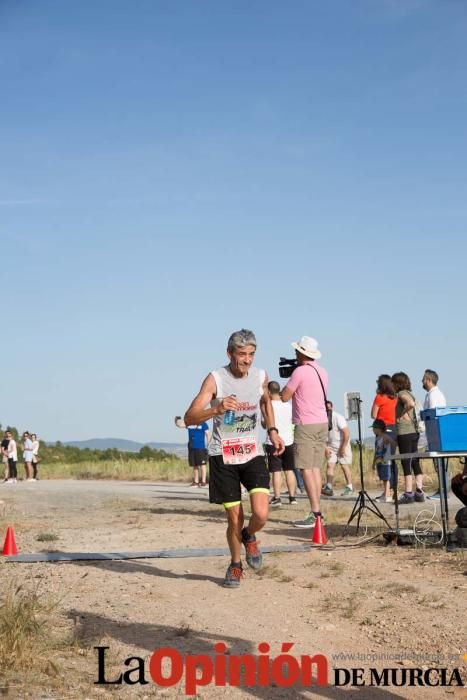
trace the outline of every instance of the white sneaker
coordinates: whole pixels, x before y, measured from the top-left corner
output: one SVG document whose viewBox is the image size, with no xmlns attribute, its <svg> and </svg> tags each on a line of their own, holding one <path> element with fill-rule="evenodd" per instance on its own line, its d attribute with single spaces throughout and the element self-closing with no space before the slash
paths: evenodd
<svg viewBox="0 0 467 700">
<path fill-rule="evenodd" d="M 17 480 L 12 478 L 13 479 L 7 479 L 9 480 L 5 483 L 12 484 L 16 484 L 17 482 Z"/>
<path fill-rule="evenodd" d="M 392 496 L 385 496 L 384 493 L 374 499 L 377 501 L 381 503 L 394 503 L 394 500 Z"/>
<path fill-rule="evenodd" d="M 33 482 L 37 481 L 33 478 L 29 478 L 25 480 L 28 482 Z"/>
</svg>

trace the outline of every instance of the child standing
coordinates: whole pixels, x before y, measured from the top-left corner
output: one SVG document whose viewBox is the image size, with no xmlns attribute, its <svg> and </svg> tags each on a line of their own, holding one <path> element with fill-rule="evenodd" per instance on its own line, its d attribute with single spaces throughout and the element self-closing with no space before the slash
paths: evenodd
<svg viewBox="0 0 467 700">
<path fill-rule="evenodd" d="M 383 483 L 383 493 L 375 500 L 387 503 L 393 503 L 393 498 L 390 494 L 391 468 L 391 447 L 395 448 L 396 444 L 395 440 L 386 433 L 386 425 L 384 421 L 380 419 L 375 419 L 372 426 L 375 437 L 375 452 L 372 465 L 373 469 L 377 468 L 378 477 Z"/>
</svg>

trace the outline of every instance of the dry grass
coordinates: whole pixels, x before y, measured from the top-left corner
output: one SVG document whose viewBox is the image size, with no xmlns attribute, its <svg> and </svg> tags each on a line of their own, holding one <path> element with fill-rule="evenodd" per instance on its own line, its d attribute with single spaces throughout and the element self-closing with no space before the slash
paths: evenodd
<svg viewBox="0 0 467 700">
<path fill-rule="evenodd" d="M 17 585 L 15 581 L 11 580 L 5 584 L 0 601 L 0 668 L 16 669 L 22 667 L 26 663 L 28 667 L 37 663 L 44 665 L 52 663 L 42 655 L 50 648 L 50 616 L 57 606 L 57 602 L 40 594 L 37 588 L 29 588 L 23 585 Z"/>
<path fill-rule="evenodd" d="M 337 612 L 342 618 L 351 619 L 359 608 L 361 604 L 355 595 L 351 595 L 344 599 L 341 594 L 332 594 L 326 596 L 321 606 L 321 610 L 328 613 Z"/>
<path fill-rule="evenodd" d="M 398 596 L 403 593 L 407 594 L 412 593 L 418 593 L 419 589 L 411 584 L 397 583 L 389 583 L 383 586 L 383 590 L 391 591 L 392 592 L 396 592 Z"/>
<path fill-rule="evenodd" d="M 263 567 L 257 574 L 258 577 L 262 579 L 265 578 L 273 579 L 281 583 L 289 583 L 293 581 L 294 577 L 289 576 L 284 573 L 276 564 L 271 564 Z"/>
<path fill-rule="evenodd" d="M 359 624 L 362 626 L 371 626 L 375 625 L 375 620 L 367 616 L 361 620 Z"/>
<path fill-rule="evenodd" d="M 45 479 L 103 479 L 137 481 L 186 481 L 191 474 L 186 461 L 174 458 L 164 461 L 149 461 L 137 459 L 125 461 L 116 460 L 83 462 L 70 464 L 61 462 L 50 464 L 41 464 L 41 477 Z"/>
<path fill-rule="evenodd" d="M 40 542 L 46 542 L 55 541 L 59 539 L 59 536 L 54 533 L 46 532 L 42 532 L 37 535 L 36 540 Z"/>
<path fill-rule="evenodd" d="M 330 562 L 329 566 L 327 571 L 322 572 L 319 577 L 322 578 L 327 578 L 336 576 L 340 574 L 345 570 L 345 566 L 340 562 L 336 561 L 334 562 Z"/>
<path fill-rule="evenodd" d="M 360 601 L 354 596 L 350 596 L 345 600 L 340 612 L 342 617 L 348 619 L 352 619 L 357 611 L 361 605 Z"/>
<path fill-rule="evenodd" d="M 318 565 L 322 565 L 323 562 L 322 559 L 312 559 L 310 560 L 303 565 L 306 567 L 313 567 Z"/>
</svg>

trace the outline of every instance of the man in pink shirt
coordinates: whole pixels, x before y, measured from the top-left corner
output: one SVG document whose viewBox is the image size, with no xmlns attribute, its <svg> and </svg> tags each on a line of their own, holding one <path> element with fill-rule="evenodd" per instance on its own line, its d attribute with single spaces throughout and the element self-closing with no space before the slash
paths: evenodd
<svg viewBox="0 0 467 700">
<path fill-rule="evenodd" d="M 315 362 L 321 357 L 317 341 L 313 338 L 304 335 L 299 342 L 293 342 L 292 346 L 295 350 L 298 365 L 281 394 L 282 401 L 292 400 L 292 421 L 295 426 L 294 437 L 294 454 L 296 467 L 302 470 L 306 490 L 310 501 L 311 511 L 305 519 L 293 522 L 296 527 L 313 528 L 318 515 L 320 515 L 321 469 L 324 461 L 326 444 L 328 433 L 328 417 L 326 409 L 326 397 L 328 382 L 327 372 Z"/>
</svg>

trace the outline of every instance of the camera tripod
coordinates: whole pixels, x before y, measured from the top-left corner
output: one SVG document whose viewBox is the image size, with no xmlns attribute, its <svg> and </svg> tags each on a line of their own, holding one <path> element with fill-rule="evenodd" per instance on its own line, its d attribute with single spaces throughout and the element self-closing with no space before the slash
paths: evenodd
<svg viewBox="0 0 467 700">
<path fill-rule="evenodd" d="M 361 406 L 362 400 L 358 397 L 352 398 L 356 403 L 356 411 L 358 426 L 358 439 L 360 478 L 360 491 L 347 524 L 344 530 L 344 535 L 348 534 L 350 524 L 357 516 L 356 533 L 358 534 L 362 514 L 365 509 L 372 513 L 382 520 L 389 527 L 389 523 L 379 509 L 377 505 L 367 492 L 364 486 L 363 457 L 363 451 L 361 427 Z"/>
</svg>

